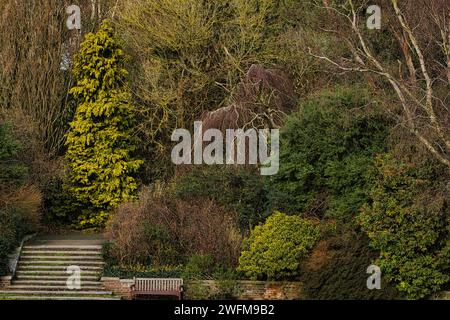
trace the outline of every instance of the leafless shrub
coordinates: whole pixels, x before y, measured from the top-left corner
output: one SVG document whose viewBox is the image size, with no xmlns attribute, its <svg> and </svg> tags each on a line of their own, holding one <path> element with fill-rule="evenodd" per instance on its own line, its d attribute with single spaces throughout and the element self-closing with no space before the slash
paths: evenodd
<svg viewBox="0 0 450 320">
<path fill-rule="evenodd" d="M 30 185 L 26 185 L 11 193 L 7 195 L 0 195 L 0 208 L 5 207 L 7 208 L 11 206 L 14 207 L 15 211 L 19 212 L 21 216 L 21 221 L 27 229 L 32 230 L 37 230 L 40 226 L 40 212 L 42 201 L 42 196 L 40 190 L 36 186 Z"/>
<path fill-rule="evenodd" d="M 108 226 L 108 237 L 114 244 L 114 256 L 122 263 L 136 263 L 144 261 L 150 257 L 153 264 L 158 265 L 174 261 L 168 256 L 175 255 L 179 263 L 195 254 L 207 254 L 212 256 L 217 263 L 228 265 L 236 264 L 240 248 L 241 238 L 235 223 L 234 215 L 209 200 L 200 199 L 189 201 L 174 200 L 146 189 L 141 192 L 139 202 L 123 204 L 117 211 Z M 156 230 L 158 235 L 151 233 Z"/>
</svg>

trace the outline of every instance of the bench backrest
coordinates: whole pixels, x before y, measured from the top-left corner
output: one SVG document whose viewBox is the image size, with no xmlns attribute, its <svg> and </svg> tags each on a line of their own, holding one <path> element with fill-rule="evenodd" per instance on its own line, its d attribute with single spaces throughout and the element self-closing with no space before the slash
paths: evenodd
<svg viewBox="0 0 450 320">
<path fill-rule="evenodd" d="M 183 279 L 163 279 L 159 278 L 155 279 L 147 278 L 136 278 L 135 281 L 135 289 L 133 290 L 140 291 L 149 291 L 147 292 L 156 291 L 160 292 L 169 291 L 180 291 L 183 284 Z"/>
</svg>

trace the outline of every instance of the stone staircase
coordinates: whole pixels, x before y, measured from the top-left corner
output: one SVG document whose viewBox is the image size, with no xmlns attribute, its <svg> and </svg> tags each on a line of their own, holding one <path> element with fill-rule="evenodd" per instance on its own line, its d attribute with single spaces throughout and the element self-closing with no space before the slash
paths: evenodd
<svg viewBox="0 0 450 320">
<path fill-rule="evenodd" d="M 0 300 L 117 300 L 111 292 L 105 291 L 100 279 L 104 264 L 102 257 L 102 245 L 85 245 L 77 244 L 73 245 L 61 244 L 45 244 L 35 243 L 25 245 L 22 250 L 15 277 L 10 287 L 0 292 Z M 68 284 L 68 279 L 74 275 L 68 267 L 71 267 L 81 271 L 80 276 L 80 288 L 72 289 Z"/>
</svg>

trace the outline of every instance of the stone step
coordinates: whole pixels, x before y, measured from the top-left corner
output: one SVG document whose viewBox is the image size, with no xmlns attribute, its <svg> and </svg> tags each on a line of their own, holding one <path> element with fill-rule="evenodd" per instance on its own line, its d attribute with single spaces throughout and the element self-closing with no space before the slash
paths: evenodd
<svg viewBox="0 0 450 320">
<path fill-rule="evenodd" d="M 100 277 L 105 264 L 103 260 L 102 249 L 102 245 L 98 245 L 98 242 L 91 246 L 89 242 L 83 242 L 88 245 L 76 245 L 71 241 L 63 241 L 59 242 L 46 240 L 25 245 L 22 249 L 20 258 L 16 274 L 16 278 L 11 287 L 4 291 L 0 291 L 0 300 L 121 300 L 111 294 L 113 292 L 106 291 L 103 285 L 100 281 Z M 70 266 L 78 266 L 81 270 L 81 290 L 70 290 L 67 286 L 67 281 L 71 275 L 66 269 Z M 51 245 L 47 242 L 55 243 Z"/>
<path fill-rule="evenodd" d="M 20 260 L 24 262 L 27 261 L 55 261 L 53 260 L 60 261 L 64 261 L 68 260 L 73 261 L 77 260 L 84 261 L 99 261 L 103 262 L 102 256 L 98 255 L 91 255 L 93 256 L 85 255 L 86 256 L 68 255 L 61 256 L 55 255 L 21 255 L 21 259 Z"/>
<path fill-rule="evenodd" d="M 67 278 L 66 280 L 17 280 L 13 281 L 13 286 L 31 285 L 44 286 L 65 286 L 67 282 Z M 102 286 L 103 284 L 99 281 L 85 281 L 81 280 L 82 287 L 83 286 Z"/>
<path fill-rule="evenodd" d="M 66 272 L 68 267 L 70 266 L 67 265 L 40 265 L 36 266 L 32 265 L 23 265 L 19 264 L 18 271 L 61 271 Z M 97 272 L 101 272 L 103 268 L 99 266 L 77 266 L 81 269 L 82 273 L 84 271 L 90 272 L 88 271 Z"/>
<path fill-rule="evenodd" d="M 36 295 L 55 296 L 53 295 L 60 296 L 104 296 L 106 295 L 111 296 L 113 292 L 103 291 L 73 291 L 69 290 L 63 291 L 55 291 L 35 290 L 37 291 L 31 290 L 15 290 L 11 289 L 6 291 L 7 290 L 0 291 L 0 295 L 12 295 L 31 296 Z"/>
<path fill-rule="evenodd" d="M 29 292 L 34 291 L 70 291 L 74 292 L 85 291 L 92 291 L 96 292 L 104 290 L 104 289 L 101 283 L 100 283 L 96 285 L 91 285 L 89 286 L 82 283 L 80 289 L 72 289 L 68 288 L 66 284 L 62 285 L 52 285 L 54 286 L 46 285 L 42 285 L 44 286 L 38 285 L 13 285 L 8 288 L 8 291 L 25 291 Z"/>
<path fill-rule="evenodd" d="M 68 280 L 68 276 L 67 274 L 61 275 L 56 274 L 52 275 L 20 275 L 16 281 L 14 282 L 21 281 L 32 281 L 36 280 L 51 281 L 64 281 L 64 282 Z M 82 274 L 81 277 L 81 281 L 99 281 L 100 277 L 98 274 L 94 275 L 90 275 Z"/>
<path fill-rule="evenodd" d="M 40 278 L 46 276 L 55 276 L 67 279 L 70 275 L 71 274 L 67 274 L 65 271 L 61 271 L 33 270 L 20 270 L 16 272 L 17 279 L 18 278 L 23 280 L 23 276 L 35 276 L 36 278 Z M 87 277 L 100 277 L 101 272 L 91 271 L 82 271 L 81 274 L 82 279 L 86 278 Z"/>
<path fill-rule="evenodd" d="M 84 301 L 100 300 L 104 301 L 111 300 L 121 300 L 120 298 L 111 296 L 111 297 L 76 297 L 78 296 L 70 297 L 46 296 L 41 295 L 43 296 L 38 295 L 34 296 L 27 296 L 9 295 L 1 296 L 0 294 L 0 300 L 75 300 Z"/>
<path fill-rule="evenodd" d="M 56 250 L 52 251 L 48 250 L 23 250 L 20 255 L 27 256 L 38 255 L 43 256 L 41 255 L 50 256 L 92 256 L 101 257 L 102 255 L 103 254 L 99 251 L 89 251 L 75 250 L 71 251 L 63 250 Z"/>
<path fill-rule="evenodd" d="M 22 259 L 19 263 L 19 266 L 62 266 L 66 267 L 71 266 L 79 266 L 83 267 L 96 266 L 101 267 L 105 264 L 102 260 L 96 261 L 74 260 L 68 260 L 64 261 L 58 260 L 32 260 L 22 261 Z"/>
<path fill-rule="evenodd" d="M 102 246 L 100 245 L 26 245 L 22 248 L 25 250 L 29 250 L 42 251 L 40 250 L 49 251 L 98 251 L 102 252 Z"/>
</svg>

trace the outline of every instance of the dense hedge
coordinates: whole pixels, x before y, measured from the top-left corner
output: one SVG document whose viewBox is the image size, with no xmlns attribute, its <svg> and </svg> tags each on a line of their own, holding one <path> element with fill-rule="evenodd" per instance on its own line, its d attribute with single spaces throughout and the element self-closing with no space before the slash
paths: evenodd
<svg viewBox="0 0 450 320">
<path fill-rule="evenodd" d="M 374 264 L 378 256 L 377 252 L 371 249 L 370 250 L 368 238 L 353 232 L 349 232 L 339 236 L 334 236 L 319 242 L 306 262 L 302 264 L 300 275 L 300 279 L 304 285 L 304 289 L 308 299 L 323 300 L 348 299 L 349 300 L 396 299 L 400 297 L 392 285 L 388 284 L 385 277 L 382 274 L 381 290 L 368 290 L 366 283 L 367 279 L 370 275 L 366 273 L 368 266 Z"/>
<path fill-rule="evenodd" d="M 323 217 L 336 219 L 342 222 L 351 222 L 360 207 L 367 200 L 370 183 L 366 178 L 367 173 L 373 165 L 373 156 L 386 148 L 386 138 L 389 131 L 390 123 L 378 110 L 376 101 L 372 101 L 367 91 L 359 87 L 335 87 L 302 104 L 299 111 L 289 116 L 286 124 L 281 133 L 280 168 L 279 174 L 269 178 L 268 183 L 269 199 L 271 208 L 293 214 L 300 213 L 321 218 Z"/>
<path fill-rule="evenodd" d="M 436 163 L 424 171 L 420 166 L 416 167 L 400 161 L 389 155 L 377 157 L 376 166 L 372 175 L 371 202 L 365 206 L 359 218 L 362 226 L 370 239 L 370 245 L 381 253 L 377 262 L 383 271 L 387 279 L 397 286 L 398 290 L 411 299 L 423 298 L 438 291 L 450 283 L 450 222 L 448 173 L 444 167 L 442 172 Z"/>
</svg>

